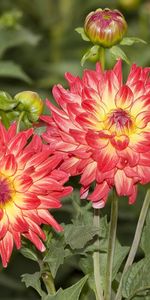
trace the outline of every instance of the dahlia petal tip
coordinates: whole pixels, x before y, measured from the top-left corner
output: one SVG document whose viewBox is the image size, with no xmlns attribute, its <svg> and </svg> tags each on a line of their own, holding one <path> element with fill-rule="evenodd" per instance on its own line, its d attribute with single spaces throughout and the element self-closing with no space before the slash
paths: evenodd
<svg viewBox="0 0 150 300">
<path fill-rule="evenodd" d="M 105 202 L 101 200 L 102 201 L 92 202 L 92 204 L 93 208 L 98 209 L 100 209 L 104 207 L 105 206 Z"/>
</svg>

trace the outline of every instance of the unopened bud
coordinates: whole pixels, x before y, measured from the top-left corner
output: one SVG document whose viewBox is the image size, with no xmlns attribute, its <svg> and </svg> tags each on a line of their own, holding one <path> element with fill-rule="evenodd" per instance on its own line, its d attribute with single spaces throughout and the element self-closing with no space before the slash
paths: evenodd
<svg viewBox="0 0 150 300">
<path fill-rule="evenodd" d="M 30 122 L 36 122 L 41 114 L 42 114 L 43 110 L 43 102 L 39 96 L 36 92 L 28 91 L 24 91 L 19 93 L 13 97 L 18 101 L 17 110 L 21 111 L 25 111 Z"/>
<path fill-rule="evenodd" d="M 125 19 L 123 15 L 117 10 L 103 9 L 105 10 L 99 9 L 96 10 L 96 11 L 89 13 L 85 20 L 84 27 L 84 29 L 85 33 L 92 43 L 99 45 L 105 48 L 109 48 L 118 43 L 121 41 L 127 29 L 127 24 Z"/>
</svg>

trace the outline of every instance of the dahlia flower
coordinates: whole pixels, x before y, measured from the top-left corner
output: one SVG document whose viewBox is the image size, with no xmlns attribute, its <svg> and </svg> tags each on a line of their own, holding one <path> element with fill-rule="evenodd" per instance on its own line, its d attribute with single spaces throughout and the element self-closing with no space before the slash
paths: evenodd
<svg viewBox="0 0 150 300">
<path fill-rule="evenodd" d="M 100 9 L 93 11 L 87 15 L 86 20 L 85 18 L 84 29 L 85 33 L 92 43 L 100 45 L 105 48 L 105 47 L 108 48 L 120 42 L 126 32 L 127 28 L 127 24 L 125 19 L 123 15 L 117 10 L 113 10 L 107 9 L 105 8 L 104 10 Z"/>
<path fill-rule="evenodd" d="M 14 242 L 18 250 L 21 246 L 21 235 L 30 240 L 40 251 L 44 251 L 45 247 L 41 240 L 45 240 L 46 236 L 40 227 L 41 224 L 49 224 L 58 231 L 62 231 L 62 228 L 51 215 L 48 209 L 59 208 L 61 205 L 59 199 L 71 192 L 72 188 L 70 187 L 64 187 L 63 185 L 68 179 L 68 175 L 57 168 L 62 159 L 62 155 L 60 153 L 52 154 L 51 150 L 42 144 L 40 136 L 34 135 L 32 138 L 33 130 L 31 129 L 16 134 L 16 126 L 14 123 L 7 131 L 1 123 L 0 125 L 0 142 L 1 146 L 0 153 L 0 253 L 3 266 L 6 267 L 12 253 Z"/>
<path fill-rule="evenodd" d="M 150 81 L 149 76 L 150 68 L 144 68 L 132 65 L 129 75 L 125 84 L 122 81 L 122 70 L 121 61 L 119 60 L 112 70 L 102 71 L 99 64 L 96 65 L 96 71 L 92 70 L 85 70 L 82 79 L 66 72 L 66 78 L 71 89 L 66 90 L 60 85 L 53 87 L 53 94 L 56 101 L 60 108 L 47 101 L 47 105 L 51 111 L 51 116 L 42 116 L 42 120 L 48 123 L 47 129 L 43 136 L 46 142 L 50 144 L 50 147 L 56 151 L 64 153 L 65 160 L 60 168 L 72 175 L 77 175 L 81 174 L 80 182 L 82 186 L 81 193 L 82 198 L 88 197 L 93 203 L 93 207 L 100 208 L 104 206 L 110 190 L 114 186 L 119 196 L 128 196 L 130 204 L 135 202 L 137 191 L 137 183 L 145 184 L 150 181 Z M 89 188 L 94 181 L 95 187 L 90 195 Z"/>
</svg>

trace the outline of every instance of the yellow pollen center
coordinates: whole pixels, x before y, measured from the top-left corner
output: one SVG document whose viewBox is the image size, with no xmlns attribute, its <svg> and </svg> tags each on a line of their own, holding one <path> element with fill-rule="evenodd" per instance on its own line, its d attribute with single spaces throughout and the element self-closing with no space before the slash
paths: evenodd
<svg viewBox="0 0 150 300">
<path fill-rule="evenodd" d="M 0 176 L 0 208 L 3 208 L 5 205 L 6 204 L 12 199 L 12 190 L 10 181 L 5 177 L 1 175 Z"/>
<path fill-rule="evenodd" d="M 104 121 L 105 125 L 105 129 L 109 130 L 112 133 L 118 134 L 118 135 L 122 134 L 126 134 L 130 132 L 130 130 L 133 130 L 133 121 L 131 118 L 131 117 L 128 112 L 120 108 L 115 110 L 114 110 L 110 112 L 107 116 L 106 120 Z"/>
</svg>

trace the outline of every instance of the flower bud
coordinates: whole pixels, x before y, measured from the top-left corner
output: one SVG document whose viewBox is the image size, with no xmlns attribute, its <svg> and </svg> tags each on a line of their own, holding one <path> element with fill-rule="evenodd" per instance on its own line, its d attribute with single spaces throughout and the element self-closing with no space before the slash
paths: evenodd
<svg viewBox="0 0 150 300">
<path fill-rule="evenodd" d="M 85 33 L 92 43 L 99 45 L 100 45 L 105 48 L 109 48 L 118 43 L 121 41 L 127 29 L 127 24 L 125 19 L 123 15 L 117 10 L 103 9 L 105 10 L 99 9 L 96 10 L 96 11 L 89 13 L 85 20 L 84 27 L 84 29 Z"/>
<path fill-rule="evenodd" d="M 17 110 L 21 111 L 25 111 L 30 122 L 36 122 L 41 114 L 42 114 L 43 110 L 43 102 L 37 93 L 30 91 L 25 91 L 18 93 L 14 98 L 18 101 Z"/>
<path fill-rule="evenodd" d="M 119 3 L 120 7 L 129 12 L 131 11 L 132 12 L 138 9 L 139 6 L 141 2 L 141 0 L 118 0 L 118 5 Z"/>
</svg>

